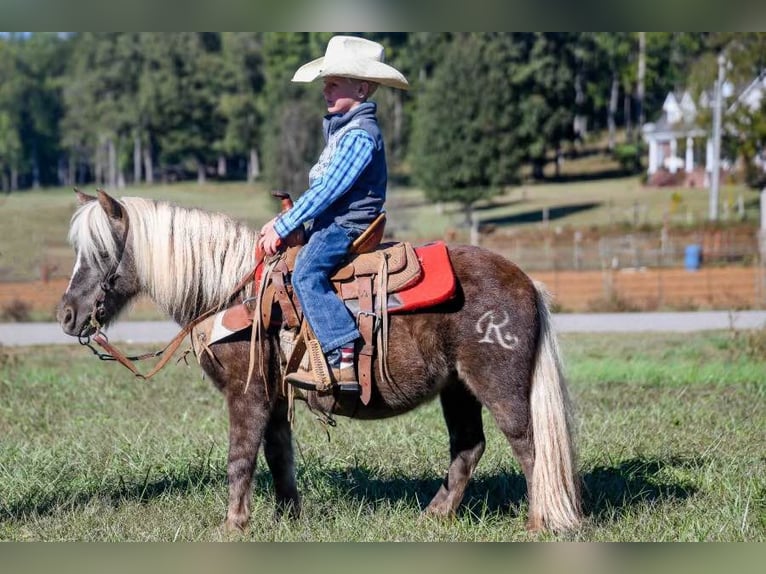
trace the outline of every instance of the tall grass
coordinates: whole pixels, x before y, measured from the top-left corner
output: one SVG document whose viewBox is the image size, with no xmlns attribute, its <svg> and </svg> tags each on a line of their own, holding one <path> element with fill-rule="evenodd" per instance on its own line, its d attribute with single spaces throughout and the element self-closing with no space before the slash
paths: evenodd
<svg viewBox="0 0 766 574">
<path fill-rule="evenodd" d="M 446 521 L 424 519 L 420 513 L 438 488 L 448 462 L 448 438 L 437 403 L 389 421 L 365 423 L 339 418 L 337 427 L 327 429 L 300 405 L 296 425 L 298 479 L 305 511 L 299 520 L 275 520 L 270 478 L 261 454 L 255 480 L 252 527 L 243 535 L 226 536 L 219 528 L 226 508 L 227 419 L 223 400 L 194 365 L 169 367 L 150 382 L 139 382 L 115 363 L 102 363 L 77 346 L 0 349 L 0 540 L 200 540 L 319 541 L 323 540 L 488 541 L 569 539 L 578 540 L 766 540 L 766 461 L 763 454 L 766 417 L 765 357 L 742 352 L 742 339 L 725 332 L 693 335 L 564 335 L 562 340 L 579 421 L 580 464 L 585 484 L 587 521 L 582 529 L 564 536 L 531 536 L 525 530 L 525 483 L 507 443 L 486 415 L 487 449 L 457 517 Z"/>
</svg>

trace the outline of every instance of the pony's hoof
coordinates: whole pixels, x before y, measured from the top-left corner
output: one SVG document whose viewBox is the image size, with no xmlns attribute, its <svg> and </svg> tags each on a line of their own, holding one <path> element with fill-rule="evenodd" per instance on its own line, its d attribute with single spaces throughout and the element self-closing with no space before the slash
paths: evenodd
<svg viewBox="0 0 766 574">
<path fill-rule="evenodd" d="M 248 522 L 246 519 L 236 518 L 227 517 L 223 524 L 223 529 L 226 534 L 237 534 L 245 532 Z"/>
<path fill-rule="evenodd" d="M 453 509 L 440 506 L 428 506 L 421 514 L 421 519 L 425 519 L 446 520 L 452 519 L 457 515 Z"/>
</svg>

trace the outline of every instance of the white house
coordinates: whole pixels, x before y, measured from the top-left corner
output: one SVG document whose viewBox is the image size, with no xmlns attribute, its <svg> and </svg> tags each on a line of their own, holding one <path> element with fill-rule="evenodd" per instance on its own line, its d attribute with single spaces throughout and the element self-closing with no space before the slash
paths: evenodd
<svg viewBox="0 0 766 574">
<path fill-rule="evenodd" d="M 710 164 L 712 157 L 712 143 L 707 131 L 696 123 L 698 107 L 688 90 L 681 93 L 669 93 L 663 103 L 662 114 L 657 121 L 645 124 L 642 129 L 644 141 L 648 144 L 648 174 L 650 178 L 660 170 L 665 170 L 673 174 L 682 169 L 688 174 L 693 173 L 698 165 L 703 144 L 705 148 L 705 172 Z"/>
<path fill-rule="evenodd" d="M 715 97 L 704 91 L 696 103 L 688 90 L 680 93 L 669 92 L 664 102 L 661 116 L 654 122 L 645 124 L 642 128 L 643 137 L 648 146 L 648 165 L 647 170 L 650 184 L 655 174 L 663 171 L 674 175 L 681 170 L 687 174 L 684 178 L 686 185 L 708 185 L 713 157 L 713 148 L 712 135 L 697 123 L 698 110 L 713 107 Z M 766 70 L 740 92 L 728 107 L 724 107 L 727 113 L 742 105 L 746 106 L 751 110 L 759 109 L 762 101 L 766 96 Z M 735 91 L 731 83 L 725 81 L 722 94 L 724 101 L 730 100 Z M 755 161 L 766 168 L 766 162 L 763 156 Z M 701 161 L 704 153 L 704 162 Z"/>
</svg>

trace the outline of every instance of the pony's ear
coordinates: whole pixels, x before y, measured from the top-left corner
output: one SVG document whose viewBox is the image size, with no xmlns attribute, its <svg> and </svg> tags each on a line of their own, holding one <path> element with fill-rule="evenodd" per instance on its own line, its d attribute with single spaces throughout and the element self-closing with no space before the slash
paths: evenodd
<svg viewBox="0 0 766 574">
<path fill-rule="evenodd" d="M 109 195 L 102 189 L 97 189 L 98 201 L 102 208 L 111 219 L 120 220 L 123 218 L 123 209 L 120 203 Z"/>
<path fill-rule="evenodd" d="M 94 201 L 98 198 L 84 193 L 77 188 L 74 188 L 74 192 L 76 193 L 77 199 L 79 205 L 83 205 L 89 202 Z"/>
</svg>

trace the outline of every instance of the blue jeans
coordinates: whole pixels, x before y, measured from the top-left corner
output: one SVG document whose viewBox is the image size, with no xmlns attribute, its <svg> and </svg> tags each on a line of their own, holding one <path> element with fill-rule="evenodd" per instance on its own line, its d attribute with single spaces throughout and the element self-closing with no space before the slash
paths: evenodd
<svg viewBox="0 0 766 574">
<path fill-rule="evenodd" d="M 292 285 L 300 303 L 305 317 L 320 343 L 323 352 L 326 353 L 353 341 L 360 336 L 355 320 L 339 296 L 334 292 L 329 278 L 342 262 L 346 255 L 351 244 L 358 234 L 333 223 L 326 227 L 312 232 L 306 245 L 302 247 L 297 256 L 292 277 Z"/>
</svg>

